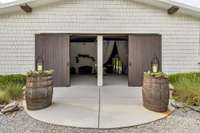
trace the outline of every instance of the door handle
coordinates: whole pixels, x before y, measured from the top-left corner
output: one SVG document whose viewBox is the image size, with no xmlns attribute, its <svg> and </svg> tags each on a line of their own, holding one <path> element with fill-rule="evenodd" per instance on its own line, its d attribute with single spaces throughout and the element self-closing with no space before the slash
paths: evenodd
<svg viewBox="0 0 200 133">
<path fill-rule="evenodd" d="M 132 63 L 129 63 L 129 66 L 132 66 Z"/>
</svg>

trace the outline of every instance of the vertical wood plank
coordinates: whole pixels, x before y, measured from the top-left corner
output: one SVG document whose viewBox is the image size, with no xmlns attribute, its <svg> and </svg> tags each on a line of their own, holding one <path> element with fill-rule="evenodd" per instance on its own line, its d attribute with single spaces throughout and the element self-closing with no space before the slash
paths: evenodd
<svg viewBox="0 0 200 133">
<path fill-rule="evenodd" d="M 69 36 L 66 34 L 40 34 L 35 36 L 36 38 L 36 46 L 35 51 L 36 49 L 35 60 L 39 56 L 43 57 L 44 63 L 44 69 L 54 69 L 53 79 L 54 81 L 54 86 L 69 86 L 70 84 L 70 55 Z"/>
<path fill-rule="evenodd" d="M 161 52 L 161 36 L 156 34 L 132 34 L 134 35 L 129 35 L 129 54 L 128 58 L 129 66 L 129 86 L 141 86 L 143 81 L 143 73 L 151 69 L 151 62 L 153 58 L 155 55 L 159 58 L 160 62 L 160 71 L 162 67 L 161 66 L 162 59 Z"/>
</svg>

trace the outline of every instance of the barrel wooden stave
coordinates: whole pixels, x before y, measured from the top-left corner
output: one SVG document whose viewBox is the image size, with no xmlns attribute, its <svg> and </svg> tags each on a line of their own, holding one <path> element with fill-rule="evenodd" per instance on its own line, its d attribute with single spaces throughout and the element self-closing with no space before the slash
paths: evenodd
<svg viewBox="0 0 200 133">
<path fill-rule="evenodd" d="M 36 77 L 28 77 L 27 79 L 26 86 L 29 88 L 33 88 L 46 87 L 54 85 L 53 84 L 53 80 L 52 76 L 40 77 L 42 76 L 38 76 Z"/>
<path fill-rule="evenodd" d="M 45 108 L 51 105 L 52 104 L 53 86 L 53 80 L 52 76 L 39 76 L 35 77 L 29 77 L 27 78 L 26 87 L 26 98 L 27 108 L 30 110 L 36 110 Z"/>
<path fill-rule="evenodd" d="M 143 84 L 143 88 L 142 92 L 143 94 L 143 103 L 144 107 L 150 110 L 158 112 L 166 112 L 168 110 L 169 96 L 169 84 L 168 79 L 164 78 L 146 77 L 144 77 Z"/>
</svg>

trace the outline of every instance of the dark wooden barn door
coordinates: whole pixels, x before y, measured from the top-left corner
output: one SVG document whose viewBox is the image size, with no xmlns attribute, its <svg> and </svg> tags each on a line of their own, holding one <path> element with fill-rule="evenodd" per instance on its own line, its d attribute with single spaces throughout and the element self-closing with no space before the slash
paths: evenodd
<svg viewBox="0 0 200 133">
<path fill-rule="evenodd" d="M 129 54 L 128 59 L 129 71 L 128 75 L 129 79 L 129 86 L 141 86 L 143 81 L 143 73 L 151 69 L 151 62 L 153 58 L 155 55 L 159 58 L 160 62 L 160 69 L 162 68 L 161 65 L 161 37 L 160 35 L 152 34 L 131 34 L 133 35 L 129 35 Z"/>
<path fill-rule="evenodd" d="M 54 69 L 54 73 L 53 78 L 54 82 L 54 86 L 69 86 L 70 84 L 70 53 L 69 36 L 66 34 L 38 34 L 36 35 L 35 52 L 35 61 L 39 56 L 43 58 L 44 62 L 44 68 L 47 69 Z"/>
</svg>

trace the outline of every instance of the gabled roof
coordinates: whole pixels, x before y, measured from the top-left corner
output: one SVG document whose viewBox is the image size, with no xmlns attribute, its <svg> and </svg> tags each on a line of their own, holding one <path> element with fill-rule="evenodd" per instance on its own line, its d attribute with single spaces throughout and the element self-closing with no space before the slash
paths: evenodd
<svg viewBox="0 0 200 133">
<path fill-rule="evenodd" d="M 181 3 L 172 1 L 173 0 L 132 0 L 137 2 L 146 4 L 150 5 L 167 10 L 174 6 L 179 7 L 178 13 L 179 12 L 188 15 L 193 16 L 199 18 L 200 18 L 200 8 L 194 7 Z M 34 9 L 36 7 L 59 1 L 62 1 L 60 0 L 19 0 L 21 1 L 17 1 L 5 4 L 0 5 L 0 15 L 21 10 L 20 5 L 28 4 L 30 7 Z"/>
</svg>

